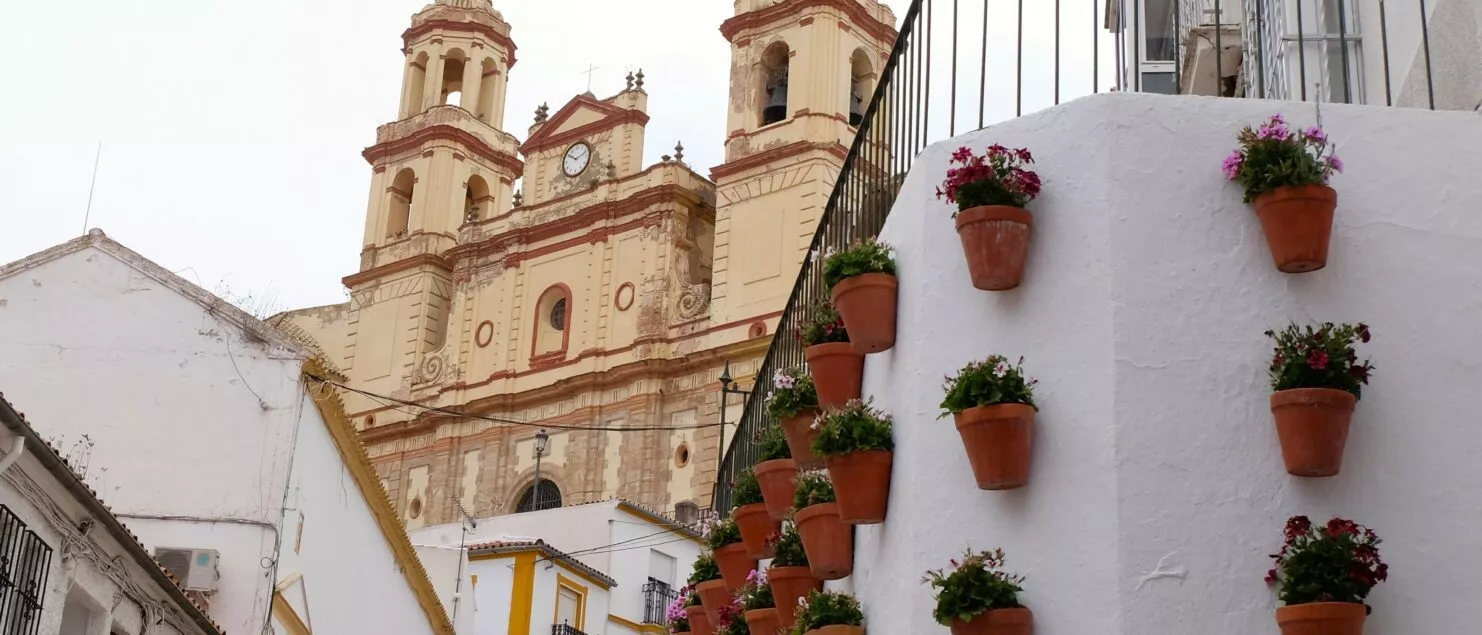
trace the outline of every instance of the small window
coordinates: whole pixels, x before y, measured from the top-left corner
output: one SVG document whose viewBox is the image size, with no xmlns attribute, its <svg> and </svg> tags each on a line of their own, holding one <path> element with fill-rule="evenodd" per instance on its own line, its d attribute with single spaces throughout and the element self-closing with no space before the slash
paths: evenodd
<svg viewBox="0 0 1482 635">
<path fill-rule="evenodd" d="M 674 457 L 674 463 L 676 467 L 682 468 L 688 465 L 690 458 L 690 452 L 687 443 L 681 443 L 676 449 Z"/>
<path fill-rule="evenodd" d="M 552 328 L 558 331 L 564 330 L 566 323 L 567 300 L 563 298 L 556 301 L 552 307 L 549 317 L 549 322 Z"/>
</svg>

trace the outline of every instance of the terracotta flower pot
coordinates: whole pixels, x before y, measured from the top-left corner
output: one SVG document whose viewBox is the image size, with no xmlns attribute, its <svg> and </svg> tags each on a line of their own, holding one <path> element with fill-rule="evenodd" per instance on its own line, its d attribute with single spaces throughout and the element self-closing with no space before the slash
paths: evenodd
<svg viewBox="0 0 1482 635">
<path fill-rule="evenodd" d="M 772 557 L 773 551 L 767 540 L 775 533 L 780 532 L 780 522 L 772 519 L 765 502 L 738 506 L 733 514 L 741 533 L 746 554 L 754 559 L 763 559 Z"/>
<path fill-rule="evenodd" d="M 835 488 L 840 519 L 847 524 L 877 524 L 884 521 L 887 509 L 893 453 L 886 450 L 870 450 L 850 453 L 825 459 L 829 474 Z"/>
<path fill-rule="evenodd" d="M 807 347 L 804 352 L 817 392 L 820 404 L 823 409 L 841 407 L 851 400 L 861 397 L 861 390 L 864 356 L 853 349 L 852 343 L 844 342 L 835 342 L 815 345 Z M 794 454 L 795 461 L 799 455 Z"/>
<path fill-rule="evenodd" d="M 1026 210 L 1017 207 L 994 205 L 969 208 L 958 213 L 955 220 L 973 286 L 979 290 L 998 291 L 1012 289 L 1019 285 L 1024 271 L 1033 218 Z"/>
<path fill-rule="evenodd" d="M 954 414 L 955 423 L 967 453 L 978 487 L 984 490 L 1003 490 L 1021 487 L 1027 483 L 1032 441 L 1032 431 L 1036 413 L 1032 406 L 1015 403 L 976 407 Z"/>
<path fill-rule="evenodd" d="M 691 635 L 692 631 L 684 631 L 680 632 L 676 632 L 671 635 Z"/>
<path fill-rule="evenodd" d="M 1367 612 L 1365 605 L 1357 603 L 1313 603 L 1278 607 L 1276 611 L 1276 619 L 1282 635 L 1362 635 L 1363 627 Z"/>
<path fill-rule="evenodd" d="M 728 594 L 732 594 L 745 583 L 748 574 L 757 567 L 756 559 L 750 556 L 744 543 L 736 543 L 714 550 L 714 557 L 721 571 Z"/>
<path fill-rule="evenodd" d="M 806 470 L 823 466 L 823 461 L 813 453 L 811 446 L 812 442 L 818 435 L 819 431 L 811 427 L 820 412 L 818 410 L 810 409 L 793 416 L 782 419 L 780 423 L 787 441 L 792 458 L 797 469 Z"/>
<path fill-rule="evenodd" d="M 845 325 L 853 350 L 861 354 L 868 354 L 884 351 L 893 347 L 896 336 L 897 279 L 895 275 L 880 273 L 870 273 L 847 278 L 838 282 L 831 290 L 831 298 Z"/>
<path fill-rule="evenodd" d="M 810 568 L 801 566 L 771 567 L 767 573 L 767 579 L 773 593 L 780 624 L 791 626 L 795 620 L 795 614 L 799 599 L 807 596 L 812 591 L 823 589 L 823 581 L 814 576 Z"/>
<path fill-rule="evenodd" d="M 807 507 L 797 512 L 795 522 L 813 575 L 822 580 L 839 580 L 852 574 L 852 558 L 853 552 L 852 529 L 841 520 L 836 503 L 827 503 Z"/>
<path fill-rule="evenodd" d="M 806 635 L 865 635 L 865 628 L 861 626 L 833 625 L 829 625 L 808 631 Z"/>
<path fill-rule="evenodd" d="M 792 459 L 779 459 L 758 463 L 753 469 L 760 485 L 768 514 L 774 520 L 780 521 L 786 519 L 792 508 L 795 489 L 795 481 L 798 471 L 796 462 Z"/>
<path fill-rule="evenodd" d="M 1357 400 L 1353 394 L 1342 390 L 1319 388 L 1303 388 L 1278 391 L 1272 394 L 1270 400 L 1284 459 L 1288 473 L 1296 476 L 1313 477 L 1333 476 L 1339 473 L 1351 419 Z"/>
<path fill-rule="evenodd" d="M 713 626 L 719 623 L 718 617 L 720 608 L 731 601 L 731 593 L 723 580 L 711 580 L 697 584 L 695 589 L 700 598 L 703 608 L 702 617 L 707 619 L 704 629 L 700 628 L 700 624 L 696 622 L 693 614 L 688 612 L 694 607 L 687 607 L 686 611 L 690 616 L 691 630 L 696 633 L 703 632 L 709 633 L 713 631 Z"/>
<path fill-rule="evenodd" d="M 744 615 L 747 623 L 750 635 L 777 635 L 781 627 L 777 608 L 767 608 L 746 611 Z"/>
<path fill-rule="evenodd" d="M 713 622 L 709 616 L 709 610 L 704 606 L 692 606 L 685 608 L 692 635 L 714 635 L 714 630 L 712 626 Z"/>
<path fill-rule="evenodd" d="M 991 610 L 976 616 L 971 620 L 965 622 L 955 618 L 949 627 L 952 635 L 1032 635 L 1033 631 L 1032 613 L 1028 608 L 1016 608 Z"/>
<path fill-rule="evenodd" d="M 1286 273 L 1301 273 L 1322 269 L 1326 264 L 1337 197 L 1336 191 L 1325 185 L 1283 186 L 1257 196 L 1253 202 L 1277 269 Z"/>
</svg>

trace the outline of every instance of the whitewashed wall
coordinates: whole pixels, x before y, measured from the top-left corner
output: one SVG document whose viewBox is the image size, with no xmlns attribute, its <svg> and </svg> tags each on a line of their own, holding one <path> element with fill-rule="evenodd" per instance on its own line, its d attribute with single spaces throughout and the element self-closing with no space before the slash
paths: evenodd
<svg viewBox="0 0 1482 635">
<path fill-rule="evenodd" d="M 1379 531 L 1392 577 L 1372 594 L 1368 635 L 1448 633 L 1472 619 L 1482 586 L 1475 528 L 1482 520 L 1482 443 L 1469 397 L 1482 378 L 1482 331 L 1473 326 L 1482 308 L 1482 130 L 1474 114 L 1326 105 L 1322 118 L 1349 170 L 1334 180 L 1340 198 L 1331 259 L 1323 271 L 1291 277 L 1274 270 L 1256 218 L 1218 171 L 1238 128 L 1280 110 L 1299 125 L 1313 122 L 1311 105 L 1116 94 L 1091 97 L 930 147 L 910 175 L 881 238 L 898 248 L 901 288 L 897 346 L 868 360 L 864 389 L 895 417 L 897 446 L 887 523 L 857 532 L 856 576 L 835 586 L 858 590 L 873 633 L 945 633 L 931 618 L 932 597 L 920 576 L 968 548 L 1005 547 L 1012 568 L 1029 574 L 1023 601 L 1035 610 L 1038 635 L 1189 633 L 1208 635 L 1274 633 L 1275 594 L 1262 582 L 1287 515 L 1348 516 Z M 1374 357 L 1376 375 L 1358 408 L 1341 476 L 1307 481 L 1284 473 L 1268 405 L 1266 329 L 1289 321 L 1367 321 L 1376 337 L 1361 353 Z M 1036 221 L 1026 279 L 1016 292 L 988 293 L 971 289 L 947 205 L 932 196 L 952 150 L 965 143 L 979 150 L 994 142 L 1033 149 L 1047 194 L 1030 206 Z M 1011 493 L 978 491 L 951 419 L 937 420 L 943 376 L 992 353 L 1025 356 L 1028 372 L 1041 380 L 1031 483 Z"/>
</svg>

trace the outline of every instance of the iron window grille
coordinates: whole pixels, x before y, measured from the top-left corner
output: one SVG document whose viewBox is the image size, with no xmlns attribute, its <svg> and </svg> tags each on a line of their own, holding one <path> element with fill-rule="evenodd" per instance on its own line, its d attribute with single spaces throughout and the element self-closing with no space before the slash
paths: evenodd
<svg viewBox="0 0 1482 635">
<path fill-rule="evenodd" d="M 37 635 L 51 559 L 53 550 L 6 506 L 0 505 L 0 632 L 9 635 Z"/>
</svg>

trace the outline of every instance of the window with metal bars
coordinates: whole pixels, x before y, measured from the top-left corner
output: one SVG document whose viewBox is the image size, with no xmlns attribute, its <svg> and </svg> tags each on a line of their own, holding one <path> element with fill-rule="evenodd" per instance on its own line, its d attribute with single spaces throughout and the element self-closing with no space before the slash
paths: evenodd
<svg viewBox="0 0 1482 635">
<path fill-rule="evenodd" d="M 7 507 L 0 504 L 0 632 L 9 635 L 37 635 L 39 626 L 52 552 L 52 548 L 33 532 Z"/>
</svg>

